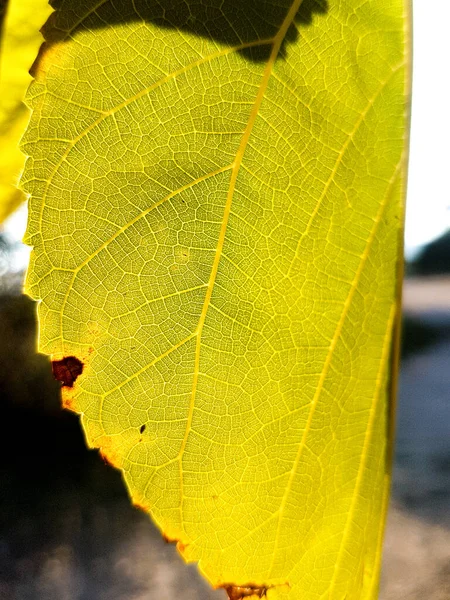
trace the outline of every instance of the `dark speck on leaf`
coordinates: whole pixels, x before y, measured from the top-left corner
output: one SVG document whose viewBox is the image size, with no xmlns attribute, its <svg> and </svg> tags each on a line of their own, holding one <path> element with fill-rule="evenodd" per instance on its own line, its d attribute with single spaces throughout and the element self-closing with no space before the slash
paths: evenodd
<svg viewBox="0 0 450 600">
<path fill-rule="evenodd" d="M 69 356 L 57 361 L 52 361 L 52 369 L 54 378 L 62 383 L 62 387 L 72 388 L 74 383 L 78 377 L 78 376 L 82 374 L 84 365 L 79 359 L 73 356 Z"/>
<path fill-rule="evenodd" d="M 141 434 L 144 433 L 146 426 L 144 423 L 140 428 L 140 432 Z"/>
</svg>

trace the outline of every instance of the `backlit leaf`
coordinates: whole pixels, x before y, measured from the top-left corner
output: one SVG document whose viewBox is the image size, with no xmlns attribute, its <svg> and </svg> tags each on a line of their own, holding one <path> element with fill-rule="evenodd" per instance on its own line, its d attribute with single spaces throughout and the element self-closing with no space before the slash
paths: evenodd
<svg viewBox="0 0 450 600">
<path fill-rule="evenodd" d="M 29 112 L 23 101 L 26 90 L 30 83 L 31 79 L 28 73 L 39 47 L 43 40 L 40 29 L 51 12 L 48 0 L 10 0 L 1 8 L 6 9 L 2 30 L 0 53 L 0 224 L 24 199 L 24 194 L 15 187 L 24 164 L 24 158 L 19 148 L 19 142 L 29 118 Z"/>
<path fill-rule="evenodd" d="M 64 405 L 80 413 L 88 442 L 122 470 L 133 501 L 149 512 L 168 538 L 176 540 L 185 559 L 195 561 L 213 585 L 226 587 L 231 597 L 267 595 L 268 599 L 375 599 L 389 478 L 392 331 L 398 314 L 397 282 L 402 222 L 407 91 L 407 39 L 404 0 L 273 0 L 81 0 L 58 0 L 45 32 L 48 43 L 39 60 L 28 99 L 33 113 L 23 150 L 29 155 L 24 176 L 25 189 L 31 196 L 27 242 L 34 247 L 25 289 L 39 302 L 40 350 L 53 356 L 55 374 L 63 383 Z"/>
</svg>

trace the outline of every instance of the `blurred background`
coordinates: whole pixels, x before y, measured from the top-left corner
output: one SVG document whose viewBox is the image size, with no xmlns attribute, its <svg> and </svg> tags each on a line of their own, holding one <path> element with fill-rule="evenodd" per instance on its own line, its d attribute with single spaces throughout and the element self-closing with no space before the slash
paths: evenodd
<svg viewBox="0 0 450 600">
<path fill-rule="evenodd" d="M 77 417 L 60 409 L 59 384 L 52 379 L 49 361 L 35 352 L 36 326 L 33 303 L 20 293 L 29 250 L 20 243 L 27 218 L 24 206 L 7 220 L 0 232 L 0 600 L 215 600 L 225 599 L 225 592 L 211 590 L 192 566 L 186 567 L 172 544 L 166 544 L 145 515 L 131 506 L 118 472 L 103 463 L 97 452 L 86 450 Z M 450 43 L 446 28 L 450 18 L 450 7 L 441 4 L 438 21 L 425 0 L 415 0 L 413 101 L 410 164 L 405 247 L 407 266 L 404 288 L 404 320 L 393 490 L 386 535 L 380 600 L 449 600 L 450 594 L 450 196 L 448 183 L 450 124 L 449 93 L 444 75 L 444 57 L 449 55 Z"/>
</svg>

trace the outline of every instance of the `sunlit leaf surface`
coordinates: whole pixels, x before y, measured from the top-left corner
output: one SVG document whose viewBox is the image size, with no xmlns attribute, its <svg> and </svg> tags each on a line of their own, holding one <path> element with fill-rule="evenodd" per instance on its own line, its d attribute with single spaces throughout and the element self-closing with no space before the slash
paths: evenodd
<svg viewBox="0 0 450 600">
<path fill-rule="evenodd" d="M 389 475 L 390 352 L 397 311 L 396 294 L 404 176 L 406 60 L 405 14 L 402 0 L 304 0 L 200 0 L 196 2 L 142 0 L 60 1 L 45 31 L 49 46 L 41 55 L 28 100 L 34 112 L 23 149 L 29 157 L 24 176 L 25 189 L 32 194 L 27 242 L 34 247 L 26 290 L 39 303 L 40 351 L 53 355 L 55 374 L 63 383 L 64 405 L 80 413 L 88 442 L 122 470 L 133 501 L 148 510 L 169 539 L 175 540 L 186 559 L 195 560 L 213 585 L 227 587 L 231 596 L 267 594 L 268 599 L 375 599 Z"/>
<path fill-rule="evenodd" d="M 0 224 L 24 199 L 24 194 L 16 188 L 17 181 L 24 164 L 24 158 L 18 147 L 19 141 L 28 122 L 29 112 L 22 100 L 31 80 L 28 73 L 39 47 L 43 40 L 40 30 L 51 10 L 47 0 L 9 0 L 0 2 L 0 13 L 5 12 L 0 41 Z"/>
</svg>

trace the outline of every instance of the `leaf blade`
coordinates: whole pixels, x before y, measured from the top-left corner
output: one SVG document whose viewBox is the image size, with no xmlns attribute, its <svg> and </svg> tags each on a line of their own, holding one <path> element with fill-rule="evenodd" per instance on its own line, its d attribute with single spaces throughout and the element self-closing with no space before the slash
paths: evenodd
<svg viewBox="0 0 450 600">
<path fill-rule="evenodd" d="M 41 348 L 57 358 L 70 353 L 87 362 L 75 392 L 66 393 L 66 403 L 82 413 L 89 443 L 100 447 L 122 469 L 134 501 L 148 509 L 169 538 L 178 539 L 186 559 L 200 561 L 200 568 L 215 585 L 267 586 L 272 597 L 371 597 L 378 550 L 369 526 L 382 520 L 382 495 L 374 490 L 385 479 L 387 374 L 384 370 L 395 297 L 401 188 L 396 175 L 403 156 L 405 132 L 403 5 L 399 1 L 390 7 L 359 4 L 353 14 L 346 5 L 316 11 L 311 24 L 303 13 L 298 32 L 282 45 L 299 8 L 287 2 L 275 36 L 258 36 L 227 47 L 222 38 L 199 39 L 190 26 L 164 30 L 152 18 L 110 25 L 102 34 L 106 48 L 120 56 L 124 41 L 140 31 L 130 61 L 141 68 L 138 81 L 130 69 L 119 77 L 123 90 L 93 67 L 106 96 L 96 95 L 80 120 L 59 124 L 59 141 L 46 146 L 46 185 L 36 179 L 35 161 L 45 147 L 33 142 L 33 122 L 25 148 L 31 155 L 24 181 L 33 196 L 28 241 L 35 245 L 27 289 L 35 298 L 54 297 L 40 304 Z M 30 95 L 36 124 L 57 108 L 72 106 L 66 97 L 45 106 L 45 93 L 62 78 L 68 86 L 78 53 L 88 63 L 99 34 L 93 30 L 93 19 L 111 17 L 106 3 L 100 16 L 89 10 L 84 23 L 79 16 L 67 30 L 72 33 L 47 51 Z M 372 427 L 374 391 L 384 389 L 374 428 L 376 440 L 368 451 L 367 432 Z M 146 46 L 171 54 L 170 60 L 153 65 L 143 53 Z M 347 533 L 349 516 L 357 507 L 365 528 Z M 339 569 L 344 544 L 357 549 L 350 566 Z M 239 54 L 264 49 L 271 38 L 269 59 Z M 156 10 L 152 3 L 138 2 L 139 12 Z M 367 460 L 370 479 L 364 479 L 360 466 Z M 61 228 L 60 240 L 51 239 L 52 226 Z M 359 487 L 367 494 L 354 504 Z"/>
</svg>

